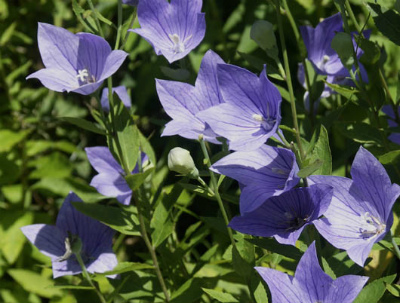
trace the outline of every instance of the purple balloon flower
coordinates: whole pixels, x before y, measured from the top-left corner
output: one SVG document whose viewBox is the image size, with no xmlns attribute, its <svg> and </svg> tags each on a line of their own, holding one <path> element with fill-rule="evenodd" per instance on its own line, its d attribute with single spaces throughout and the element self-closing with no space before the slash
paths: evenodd
<svg viewBox="0 0 400 303">
<path fill-rule="evenodd" d="M 31 243 L 35 245 L 43 254 L 51 258 L 54 278 L 66 275 L 75 275 L 81 273 L 82 270 L 75 256 L 70 250 L 73 239 L 78 236 L 82 243 L 82 249 L 80 254 L 83 261 L 88 272 L 93 273 L 97 272 L 101 273 L 112 270 L 118 264 L 116 256 L 112 250 L 112 239 L 115 231 L 103 224 L 79 212 L 72 206 L 71 202 L 82 202 L 80 198 L 71 192 L 66 198 L 57 216 L 56 225 L 40 224 L 35 224 L 22 227 L 21 230 Z M 114 275 L 109 278 L 117 277 Z"/>
<path fill-rule="evenodd" d="M 323 237 L 335 247 L 346 250 L 350 258 L 359 265 L 363 266 L 374 243 L 383 239 L 385 235 L 390 229 L 393 222 L 392 206 L 400 194 L 400 186 L 391 183 L 390 179 L 384 168 L 372 154 L 361 146 L 357 153 L 352 166 L 351 173 L 353 180 L 347 178 L 334 176 L 310 176 L 309 179 L 314 183 L 328 184 L 334 188 L 332 201 L 328 209 L 324 214 L 325 218 L 314 224 Z"/>
<path fill-rule="evenodd" d="M 112 92 L 117 94 L 120 99 L 125 106 L 125 107 L 130 108 L 131 106 L 131 99 L 129 95 L 125 86 L 120 86 L 112 88 Z M 101 99 L 101 105 L 103 109 L 104 110 L 108 112 L 109 110 L 109 105 L 108 92 L 109 94 L 108 88 L 104 88 L 102 92 Z"/>
<path fill-rule="evenodd" d="M 219 86 L 222 97 L 225 103 L 212 107 L 198 114 L 198 117 L 202 119 L 208 124 L 215 133 L 229 140 L 229 147 L 233 150 L 253 150 L 258 148 L 266 142 L 268 138 L 274 135 L 278 128 L 281 118 L 280 112 L 281 96 L 277 88 L 268 80 L 265 66 L 259 77 L 247 70 L 233 65 L 223 64 L 219 64 L 217 69 Z"/>
<path fill-rule="evenodd" d="M 130 203 L 132 192 L 125 179 L 125 173 L 121 166 L 115 159 L 107 147 L 90 147 L 85 149 L 89 161 L 93 167 L 99 174 L 93 177 L 90 185 L 97 189 L 99 193 L 105 196 L 114 197 L 122 204 L 127 205 Z M 145 163 L 149 158 L 142 152 L 142 163 Z M 137 165 L 131 174 L 139 173 Z"/>
<path fill-rule="evenodd" d="M 205 34 L 205 15 L 201 12 L 202 0 L 171 0 L 171 3 L 164 0 L 147 0 L 145 1 L 140 1 L 138 7 L 138 18 L 141 28 L 129 30 L 137 33 L 147 40 L 153 47 L 157 55 L 162 55 L 171 63 L 184 57 L 201 42 Z"/>
<path fill-rule="evenodd" d="M 83 33 L 73 34 L 65 29 L 48 24 L 43 23 L 39 23 L 38 32 L 38 43 L 40 52 L 45 68 L 38 71 L 28 76 L 27 79 L 36 78 L 40 80 L 43 85 L 51 90 L 59 92 L 67 91 L 79 93 L 85 95 L 91 94 L 101 86 L 104 80 L 114 74 L 122 64 L 128 54 L 126 52 L 119 50 L 112 51 L 109 44 L 102 37 L 87 33 Z"/>
<path fill-rule="evenodd" d="M 255 268 L 267 284 L 271 292 L 272 298 L 272 302 L 277 303 L 314 303 L 318 302 L 331 303 L 350 303 L 354 301 L 369 278 L 364 276 L 349 275 L 343 276 L 334 280 L 321 269 L 318 260 L 315 246 L 315 242 L 313 242 L 302 257 L 296 269 L 294 277 L 274 269 L 262 267 L 255 267 Z"/>
<path fill-rule="evenodd" d="M 180 135 L 185 138 L 197 140 L 200 134 L 203 134 L 205 140 L 216 144 L 221 143 L 216 139 L 216 135 L 197 114 L 206 109 L 219 104 L 223 102 L 219 90 L 217 75 L 217 64 L 223 64 L 224 62 L 217 54 L 210 50 L 204 55 L 195 86 L 186 83 L 156 79 L 156 86 L 158 95 L 164 109 L 173 120 L 166 124 L 162 136 Z"/>
<path fill-rule="evenodd" d="M 399 126 L 397 122 L 395 120 L 395 114 L 391 105 L 385 105 L 382 107 L 382 111 L 390 118 L 387 120 L 389 127 L 397 127 Z M 393 133 L 388 136 L 388 138 L 389 140 L 397 144 L 400 144 L 400 133 Z M 397 109 L 398 111 L 400 117 L 400 108 Z"/>
<path fill-rule="evenodd" d="M 241 216 L 235 217 L 231 220 L 229 226 L 233 229 L 246 234 L 264 237 L 273 237 L 280 243 L 294 245 L 299 237 L 306 225 L 313 224 L 326 211 L 331 201 L 333 191 L 331 187 L 323 184 L 319 184 L 308 187 L 298 188 L 292 189 L 283 193 L 279 196 L 275 196 L 268 199 L 260 206 L 256 209 Z"/>
<path fill-rule="evenodd" d="M 252 211 L 257 208 L 272 196 L 277 196 L 297 185 L 299 179 L 296 174 L 299 170 L 295 156 L 291 150 L 263 145 L 259 149 L 247 152 L 239 151 L 233 153 L 223 158 L 212 165 L 211 169 L 215 172 L 225 175 L 238 181 L 241 185 L 240 207 L 241 215 Z"/>
<path fill-rule="evenodd" d="M 301 34 L 303 38 L 308 54 L 308 59 L 310 60 L 318 74 L 324 75 L 328 76 L 326 80 L 328 83 L 341 85 L 354 86 L 354 82 L 350 79 L 350 75 L 348 71 L 341 61 L 337 53 L 331 46 L 332 41 L 337 32 L 343 32 L 342 18 L 340 13 L 337 14 L 325 19 L 314 28 L 310 26 L 304 26 L 300 27 Z M 301 64 L 298 71 L 298 78 L 300 82 L 305 88 L 305 81 L 304 68 Z M 325 85 L 321 97 L 326 98 L 335 93 L 329 86 Z M 363 81 L 368 81 L 367 73 L 363 65 L 359 62 L 360 71 Z M 361 48 L 357 47 L 356 43 L 353 38 L 354 49 L 357 51 L 357 56 L 358 60 L 362 56 L 363 52 Z M 306 107 L 309 111 L 309 96 L 307 92 L 304 97 Z M 369 37 L 371 31 L 365 31 L 364 36 Z M 319 103 L 314 107 L 316 109 Z M 319 100 L 314 100 L 318 102 Z"/>
</svg>

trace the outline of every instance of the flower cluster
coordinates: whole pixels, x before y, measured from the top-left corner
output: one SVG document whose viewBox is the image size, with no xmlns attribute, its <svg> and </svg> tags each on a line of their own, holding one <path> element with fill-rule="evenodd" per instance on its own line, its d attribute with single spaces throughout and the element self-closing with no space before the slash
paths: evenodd
<svg viewBox="0 0 400 303">
<path fill-rule="evenodd" d="M 334 247 L 344 250 L 356 264 L 363 267 L 374 243 L 383 239 L 393 224 L 392 208 L 400 193 L 400 186 L 392 183 L 385 169 L 369 151 L 360 146 L 351 168 L 352 179 L 336 176 L 314 175 L 300 178 L 299 168 L 305 164 L 296 157 L 297 145 L 288 143 L 280 130 L 282 98 L 277 86 L 269 80 L 265 64 L 259 75 L 241 67 L 226 63 L 215 51 L 210 50 L 205 53 L 194 85 L 176 81 L 156 79 L 156 90 L 164 111 L 173 119 L 165 125 L 162 136 L 180 135 L 185 138 L 227 145 L 230 152 L 210 166 L 211 176 L 215 173 L 227 176 L 237 181 L 241 190 L 239 206 L 241 213 L 230 221 L 229 227 L 239 232 L 259 237 L 272 237 L 281 244 L 295 246 L 303 231 L 311 225 Z M 49 89 L 60 92 L 73 92 L 88 95 L 100 88 L 104 80 L 111 76 L 120 68 L 128 54 L 120 50 L 113 50 L 102 37 L 86 33 L 73 34 L 64 29 L 39 22 L 38 39 L 39 48 L 45 68 L 32 74 L 27 78 L 37 78 Z M 118 262 L 112 250 L 113 229 L 77 211 L 72 202 L 84 203 L 72 191 L 62 205 L 55 225 L 36 224 L 23 227 L 22 232 L 44 254 L 51 257 L 54 278 L 85 272 L 85 267 L 90 273 L 111 271 Z M 140 28 L 129 30 L 140 35 L 152 45 L 157 55 L 162 55 L 171 63 L 188 55 L 202 40 L 205 34 L 205 20 L 201 0 L 142 0 L 122 2 L 137 7 Z M 257 271 L 269 286 L 274 302 L 306 303 L 310 302 L 352 302 L 367 281 L 368 277 L 348 275 L 332 280 L 319 266 L 315 244 L 308 241 L 309 247 L 299 262 L 294 277 L 270 268 L 256 267 Z M 115 198 L 122 209 L 131 203 L 134 187 L 127 182 L 128 178 L 147 177 L 139 174 L 139 164 L 133 169 L 123 168 L 111 151 L 119 142 L 111 137 L 116 133 L 112 128 L 114 109 L 109 106 L 109 93 L 115 93 L 128 109 L 132 104 L 125 86 L 103 88 L 100 102 L 103 121 L 109 137 L 109 147 L 89 147 L 85 149 L 89 162 L 97 172 L 90 184 L 103 196 Z M 334 36 L 343 30 L 341 14 L 337 14 L 322 21 L 316 28 L 302 27 L 301 32 L 308 54 L 308 58 L 318 74 L 326 76 L 329 83 L 355 85 L 349 78 L 350 74 L 331 45 Z M 170 169 L 200 182 L 209 195 L 218 198 L 218 184 L 210 188 L 202 179 L 189 152 L 175 147 L 168 156 L 168 165 Z M 140 152 L 141 174 L 145 171 L 149 159 L 145 152 Z M 390 118 L 389 125 L 395 126 L 393 110 L 383 109 Z M 146 230 L 145 239 L 155 260 L 155 249 L 149 242 Z M 321 98 L 334 93 L 326 84 Z M 305 83 L 304 66 L 300 66 L 299 79 Z M 366 70 L 360 65 L 360 75 L 366 80 Z M 356 48 L 356 59 L 362 55 L 362 51 Z M 140 218 L 141 227 L 146 229 L 146 223 Z M 398 138 L 392 135 L 391 140 L 396 142 Z"/>
</svg>

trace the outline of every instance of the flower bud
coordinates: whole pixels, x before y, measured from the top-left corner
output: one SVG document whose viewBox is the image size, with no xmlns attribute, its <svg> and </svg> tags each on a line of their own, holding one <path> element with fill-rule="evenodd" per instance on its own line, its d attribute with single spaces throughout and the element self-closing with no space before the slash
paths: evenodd
<svg viewBox="0 0 400 303">
<path fill-rule="evenodd" d="M 178 147 L 171 149 L 168 155 L 168 166 L 171 171 L 174 171 L 186 176 L 189 176 L 193 178 L 197 178 L 199 175 L 199 173 L 190 154 L 188 150 Z"/>
</svg>

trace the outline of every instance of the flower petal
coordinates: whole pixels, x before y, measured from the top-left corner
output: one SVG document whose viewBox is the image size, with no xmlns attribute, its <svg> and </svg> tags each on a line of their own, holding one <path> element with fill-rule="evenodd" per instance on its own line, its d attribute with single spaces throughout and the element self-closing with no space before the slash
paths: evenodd
<svg viewBox="0 0 400 303">
<path fill-rule="evenodd" d="M 254 267 L 268 285 L 270 290 L 273 302 L 286 303 L 306 303 L 299 300 L 299 293 L 302 291 L 298 289 L 292 284 L 292 277 L 286 274 L 276 270 L 268 268 L 260 267 Z"/>
<path fill-rule="evenodd" d="M 69 92 L 78 88 L 79 88 L 79 84 L 76 78 L 67 73 L 63 70 L 56 69 L 52 68 L 45 68 L 33 73 L 29 75 L 26 79 L 36 78 L 39 79 L 43 86 L 44 86 L 51 90 L 59 92 L 63 92 L 65 91 Z"/>
<path fill-rule="evenodd" d="M 333 279 L 328 275 L 324 273 L 319 264 L 315 247 L 315 240 L 309 247 L 300 260 L 295 273 L 293 284 L 297 288 L 303 290 L 302 295 L 302 302 L 326 302 L 325 298 L 328 294 Z"/>
<path fill-rule="evenodd" d="M 125 179 L 120 174 L 106 173 L 100 173 L 93 178 L 90 184 L 92 187 L 96 188 L 98 192 L 105 196 L 112 197 L 117 197 L 123 195 L 130 194 L 131 191 Z"/>
<path fill-rule="evenodd" d="M 107 147 L 97 146 L 99 147 L 93 147 L 85 148 L 86 153 L 89 161 L 94 169 L 98 172 L 108 174 L 106 173 L 119 174 L 124 174 L 124 171 L 115 159 Z"/>
<path fill-rule="evenodd" d="M 333 302 L 349 303 L 353 302 L 361 291 L 363 287 L 369 278 L 364 276 L 348 275 L 337 278 L 332 284 L 332 287 L 330 287 L 328 294 L 326 298 L 326 302 L 330 302 L 335 303 Z"/>
<path fill-rule="evenodd" d="M 35 224 L 22 227 L 21 230 L 31 243 L 35 245 L 39 249 L 41 253 L 52 258 L 52 259 L 56 259 L 65 254 L 65 246 L 64 242 L 66 235 L 60 229 L 55 226 L 44 224 Z"/>
</svg>

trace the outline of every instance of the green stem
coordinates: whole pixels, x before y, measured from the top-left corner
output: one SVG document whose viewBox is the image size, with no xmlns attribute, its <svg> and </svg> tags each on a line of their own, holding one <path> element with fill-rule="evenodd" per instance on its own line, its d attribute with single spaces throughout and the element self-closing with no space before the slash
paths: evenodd
<svg viewBox="0 0 400 303">
<path fill-rule="evenodd" d="M 122 0 L 118 0 L 118 19 L 117 36 L 115 46 L 115 50 L 119 49 L 120 39 L 121 39 L 122 21 Z"/>
<path fill-rule="evenodd" d="M 90 8 L 94 14 L 95 18 L 96 25 L 98 28 L 98 30 L 100 34 L 100 36 L 104 38 L 104 33 L 101 26 L 100 22 L 97 15 L 97 12 L 93 4 L 92 0 L 88 0 L 88 1 Z"/>
<path fill-rule="evenodd" d="M 114 112 L 115 108 L 112 89 L 112 79 L 111 77 L 107 79 L 108 85 L 108 96 L 109 100 L 110 112 L 112 127 L 113 131 L 112 132 L 112 136 L 116 145 L 119 159 L 122 166 L 126 175 L 130 175 L 130 171 L 126 162 L 125 157 L 124 159 L 122 150 L 117 131 L 116 123 L 115 114 Z"/>
<path fill-rule="evenodd" d="M 158 279 L 165 297 L 166 302 L 170 302 L 170 297 L 164 280 L 160 269 L 157 257 L 155 250 L 155 247 L 152 245 L 147 233 L 146 227 L 141 210 L 141 206 L 140 199 L 135 198 L 136 202 L 138 214 L 139 222 L 140 223 L 141 235 L 146 245 L 151 256 L 156 273 Z"/>
<path fill-rule="evenodd" d="M 234 240 L 232 231 L 230 227 L 228 227 L 229 223 L 229 219 L 222 200 L 218 190 L 218 186 L 216 178 L 214 173 L 210 170 L 209 170 L 211 181 L 212 191 L 214 194 L 217 201 L 225 222 L 230 240 L 233 247 L 236 247 L 236 244 Z M 211 166 L 211 161 L 206 147 L 205 142 L 201 136 L 199 136 L 199 140 L 201 148 L 207 164 L 208 168 Z"/>
<path fill-rule="evenodd" d="M 358 23 L 353 12 L 350 4 L 348 0 L 345 1 L 345 6 L 348 13 L 353 23 L 356 28 L 356 29 L 361 35 L 362 29 Z"/>
<path fill-rule="evenodd" d="M 290 100 L 293 122 L 296 134 L 296 140 L 300 153 L 300 162 L 301 162 L 300 166 L 305 159 L 305 155 L 304 150 L 301 143 L 300 134 L 297 117 L 297 113 L 294 94 L 292 83 L 290 70 L 288 56 L 284 36 L 283 28 L 283 24 L 280 12 L 280 4 L 279 0 L 275 0 L 275 5 L 278 22 L 279 33 L 282 50 L 283 57 L 286 77 L 286 81 L 289 91 Z"/>
<path fill-rule="evenodd" d="M 88 282 L 94 289 L 99 298 L 101 303 L 107 303 L 107 302 L 102 294 L 93 282 L 89 274 L 86 269 L 85 265 L 80 255 L 81 254 L 75 254 L 77 260 L 82 269 L 82 273 Z"/>
<path fill-rule="evenodd" d="M 135 7 L 131 17 L 130 23 L 128 29 L 131 29 L 135 21 L 136 17 L 136 9 Z M 125 35 L 121 46 L 120 49 L 123 49 L 128 39 L 129 35 L 132 32 L 128 31 L 127 31 Z"/>
<path fill-rule="evenodd" d="M 397 258 L 400 260 L 400 250 L 397 244 L 394 239 L 394 236 L 392 231 L 390 231 L 392 245 L 393 245 L 394 252 Z"/>
</svg>

